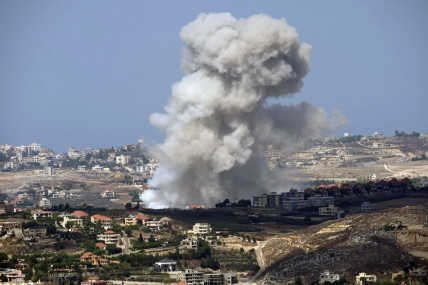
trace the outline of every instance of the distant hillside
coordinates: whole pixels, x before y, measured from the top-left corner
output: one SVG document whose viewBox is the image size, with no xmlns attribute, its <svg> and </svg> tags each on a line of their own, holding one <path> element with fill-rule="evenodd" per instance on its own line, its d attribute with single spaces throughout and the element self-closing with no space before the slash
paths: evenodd
<svg viewBox="0 0 428 285">
<path fill-rule="evenodd" d="M 362 214 L 309 227 L 309 228 L 278 236 L 266 242 L 262 249 L 263 259 L 267 268 L 265 272 L 259 279 L 258 284 L 281 284 L 297 276 L 303 276 L 306 283 L 317 280 L 321 272 L 327 269 L 334 273 L 338 273 L 352 279 L 360 272 L 373 273 L 379 276 L 389 274 L 412 264 L 426 264 L 428 257 L 428 227 L 424 225 L 428 212 L 428 205 L 423 206 L 407 207 L 382 211 L 369 214 Z"/>
</svg>

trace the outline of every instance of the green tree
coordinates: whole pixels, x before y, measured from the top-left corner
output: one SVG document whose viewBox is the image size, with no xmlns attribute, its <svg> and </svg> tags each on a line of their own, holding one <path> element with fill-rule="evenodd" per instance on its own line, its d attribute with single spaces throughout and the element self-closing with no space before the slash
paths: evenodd
<svg viewBox="0 0 428 285">
<path fill-rule="evenodd" d="M 295 285 L 303 285 L 303 280 L 301 276 L 299 276 L 294 279 Z"/>
</svg>

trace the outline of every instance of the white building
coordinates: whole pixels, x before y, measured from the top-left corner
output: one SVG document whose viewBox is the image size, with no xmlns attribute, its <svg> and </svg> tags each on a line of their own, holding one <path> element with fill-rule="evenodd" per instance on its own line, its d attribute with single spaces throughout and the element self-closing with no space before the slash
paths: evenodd
<svg viewBox="0 0 428 285">
<path fill-rule="evenodd" d="M 376 275 L 368 275 L 365 273 L 358 273 L 360 274 L 356 276 L 356 284 L 358 285 L 362 285 L 364 284 L 363 280 L 365 280 L 367 282 L 376 282 L 377 280 L 377 279 Z"/>
<path fill-rule="evenodd" d="M 212 230 L 210 224 L 206 223 L 195 223 L 193 227 L 193 234 L 209 234 L 211 231 Z"/>
<path fill-rule="evenodd" d="M 340 275 L 338 274 L 333 274 L 328 271 L 330 270 L 325 270 L 324 272 L 320 274 L 320 277 L 319 284 L 323 284 L 324 282 L 328 281 L 332 283 L 335 281 L 339 281 L 340 277 Z"/>
<path fill-rule="evenodd" d="M 111 169 L 102 167 L 99 165 L 94 165 L 96 166 L 92 167 L 92 170 L 97 171 L 111 171 L 109 170 Z"/>
<path fill-rule="evenodd" d="M 51 203 L 49 199 L 45 198 L 42 198 L 39 202 L 39 206 L 44 208 L 51 207 Z"/>
<path fill-rule="evenodd" d="M 53 175 L 55 172 L 54 168 L 50 166 L 45 166 L 44 169 L 44 174 L 49 175 Z"/>
<path fill-rule="evenodd" d="M 83 226 L 83 219 L 71 217 L 66 216 L 63 218 L 63 222 L 60 224 L 65 228 L 68 222 L 70 222 L 70 225 L 71 223 L 73 227 L 77 227 L 82 228 Z"/>
<path fill-rule="evenodd" d="M 160 164 L 155 160 L 150 160 L 150 162 L 141 166 L 137 166 L 136 169 L 139 172 L 147 172 L 151 175 L 153 176 Z"/>
<path fill-rule="evenodd" d="M 33 195 L 27 192 L 23 193 L 22 193 L 18 195 L 18 198 L 25 200 L 33 200 Z"/>
<path fill-rule="evenodd" d="M 100 195 L 104 198 L 115 198 L 116 196 L 115 197 L 115 192 L 113 191 L 107 190 L 105 191 Z"/>
<path fill-rule="evenodd" d="M 116 162 L 117 164 L 126 165 L 128 164 L 131 158 L 131 156 L 119 155 L 121 156 L 116 156 Z"/>
<path fill-rule="evenodd" d="M 361 205 L 361 212 L 363 213 L 367 213 L 374 212 L 375 210 L 375 205 L 369 202 L 363 202 Z"/>
<path fill-rule="evenodd" d="M 160 221 L 158 220 L 154 220 L 152 221 L 147 221 L 145 222 L 145 226 L 149 227 L 152 230 L 159 230 L 163 225 L 164 224 Z"/>
<path fill-rule="evenodd" d="M 174 261 L 167 259 L 162 259 L 154 264 L 154 271 L 157 272 L 169 272 L 176 271 L 177 265 L 178 264 Z"/>
<path fill-rule="evenodd" d="M 380 133 L 376 132 L 374 133 L 373 133 L 372 137 L 376 139 L 381 139 L 385 137 Z"/>
<path fill-rule="evenodd" d="M 196 238 L 189 237 L 185 239 L 184 239 L 180 242 L 180 246 L 187 249 L 192 249 L 196 250 L 198 247 L 198 239 Z"/>
<path fill-rule="evenodd" d="M 222 274 L 224 275 L 224 283 L 227 284 L 236 284 L 238 283 L 237 274 L 234 272 L 230 272 Z"/>
<path fill-rule="evenodd" d="M 41 145 L 35 142 L 31 144 L 27 147 L 30 149 L 31 149 L 31 151 L 35 152 L 39 152 L 41 149 Z"/>
<path fill-rule="evenodd" d="M 337 214 L 338 212 L 338 208 L 333 205 L 330 205 L 326 207 L 322 207 L 318 208 L 320 217 L 321 216 L 332 216 Z"/>
<path fill-rule="evenodd" d="M 97 240 L 102 241 L 107 245 L 108 244 L 117 244 L 119 240 L 121 235 L 120 234 L 110 230 L 108 230 L 103 234 L 101 234 L 97 235 Z"/>
<path fill-rule="evenodd" d="M 84 157 L 85 155 L 85 153 L 77 150 L 73 148 L 70 147 L 67 154 L 69 158 L 74 159 L 79 159 Z"/>
</svg>

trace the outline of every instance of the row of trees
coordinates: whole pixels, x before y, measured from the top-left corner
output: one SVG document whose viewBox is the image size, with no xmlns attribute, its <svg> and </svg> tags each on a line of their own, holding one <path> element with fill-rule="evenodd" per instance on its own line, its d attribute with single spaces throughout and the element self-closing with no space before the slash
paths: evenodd
<svg viewBox="0 0 428 285">
<path fill-rule="evenodd" d="M 397 130 L 395 130 L 395 135 L 393 136 L 398 137 L 420 137 L 420 133 L 414 131 L 410 133 L 405 133 L 407 132 L 401 131 L 401 132 Z"/>
</svg>

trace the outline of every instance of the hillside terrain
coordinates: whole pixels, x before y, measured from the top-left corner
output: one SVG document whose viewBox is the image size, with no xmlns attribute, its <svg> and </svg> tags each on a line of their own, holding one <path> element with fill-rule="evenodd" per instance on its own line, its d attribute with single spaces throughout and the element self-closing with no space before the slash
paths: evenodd
<svg viewBox="0 0 428 285">
<path fill-rule="evenodd" d="M 354 215 L 343 219 L 330 221 L 304 229 L 277 236 L 267 241 L 262 247 L 262 258 L 266 269 L 264 273 L 259 279 L 258 284 L 281 284 L 298 276 L 303 276 L 306 284 L 318 279 L 320 273 L 326 269 L 352 280 L 360 272 L 375 274 L 379 277 L 390 278 L 390 274 L 411 265 L 426 265 L 428 261 L 428 228 L 426 224 L 428 204 L 423 205 L 386 210 L 374 213 Z"/>
<path fill-rule="evenodd" d="M 308 180 L 333 180 L 337 182 L 350 181 L 366 178 L 375 173 L 379 179 L 387 179 L 393 177 L 408 177 L 412 178 L 428 176 L 428 161 L 426 158 L 428 151 L 428 135 L 423 135 L 419 137 L 392 137 L 373 140 L 366 140 L 346 142 L 336 141 L 326 141 L 318 142 L 299 151 L 278 158 L 274 157 L 270 157 L 270 167 L 278 170 L 287 171 L 287 176 L 294 181 Z"/>
</svg>

